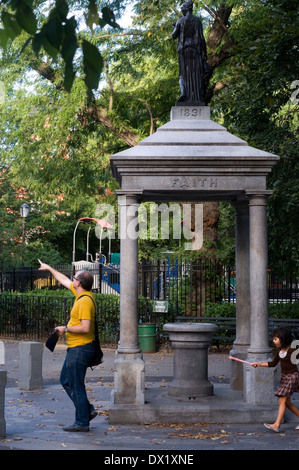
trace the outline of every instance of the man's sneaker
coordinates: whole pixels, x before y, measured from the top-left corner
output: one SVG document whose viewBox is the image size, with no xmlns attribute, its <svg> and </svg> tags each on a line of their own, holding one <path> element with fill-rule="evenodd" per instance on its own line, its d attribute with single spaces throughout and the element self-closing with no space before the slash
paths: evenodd
<svg viewBox="0 0 299 470">
<path fill-rule="evenodd" d="M 93 410 L 91 411 L 89 417 L 89 421 L 90 421 L 96 417 L 97 415 L 98 417 L 98 413 L 95 409 L 91 409 Z"/>
<path fill-rule="evenodd" d="M 89 426 L 80 426 L 74 423 L 75 424 L 73 424 L 69 426 L 65 426 L 62 428 L 64 431 L 73 432 L 88 432 L 89 430 Z"/>
</svg>

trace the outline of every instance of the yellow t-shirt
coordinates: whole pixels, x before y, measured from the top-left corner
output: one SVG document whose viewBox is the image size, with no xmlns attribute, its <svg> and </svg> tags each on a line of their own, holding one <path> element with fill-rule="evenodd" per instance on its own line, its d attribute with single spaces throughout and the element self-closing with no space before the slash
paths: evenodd
<svg viewBox="0 0 299 470">
<path fill-rule="evenodd" d="M 67 332 L 66 335 L 66 342 L 68 347 L 72 347 L 81 346 L 88 343 L 92 342 L 94 339 L 94 331 L 95 309 L 92 292 L 88 291 L 78 295 L 73 287 L 73 282 L 70 288 L 74 294 L 76 298 L 73 307 L 71 311 L 70 319 L 66 327 L 76 326 L 81 324 L 81 320 L 91 320 L 91 327 L 89 333 L 80 333 L 82 334 Z"/>
</svg>

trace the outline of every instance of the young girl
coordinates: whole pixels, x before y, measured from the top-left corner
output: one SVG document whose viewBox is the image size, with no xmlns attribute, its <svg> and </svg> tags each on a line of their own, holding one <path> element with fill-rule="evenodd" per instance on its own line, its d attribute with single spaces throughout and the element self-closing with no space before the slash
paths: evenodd
<svg viewBox="0 0 299 470">
<path fill-rule="evenodd" d="M 292 334 L 289 328 L 283 327 L 278 327 L 273 332 L 273 341 L 277 349 L 277 350 L 272 361 L 268 362 L 257 362 L 252 364 L 253 367 L 275 367 L 280 360 L 281 368 L 281 379 L 280 384 L 275 394 L 275 395 L 279 397 L 279 405 L 278 414 L 275 422 L 271 424 L 264 423 L 264 426 L 276 432 L 278 432 L 284 416 L 286 409 L 287 408 L 295 414 L 299 419 L 299 411 L 296 407 L 290 400 L 291 395 L 295 392 L 299 392 L 299 375 L 297 366 L 291 360 L 291 356 L 295 349 L 291 348 L 292 338 Z M 297 425 L 295 429 L 299 429 L 299 425 Z"/>
</svg>

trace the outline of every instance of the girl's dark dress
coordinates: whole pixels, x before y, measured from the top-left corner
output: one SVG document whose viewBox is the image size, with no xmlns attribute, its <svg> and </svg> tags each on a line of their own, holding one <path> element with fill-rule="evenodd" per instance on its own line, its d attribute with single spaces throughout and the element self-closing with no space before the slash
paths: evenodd
<svg viewBox="0 0 299 470">
<path fill-rule="evenodd" d="M 280 384 L 275 394 L 277 396 L 285 397 L 289 397 L 295 392 L 299 392 L 299 375 L 297 365 L 291 362 L 291 355 L 296 350 L 290 347 L 285 355 L 279 350 L 277 350 L 274 357 L 272 361 L 268 362 L 268 367 L 275 367 L 280 360 L 281 370 L 281 379 Z"/>
</svg>

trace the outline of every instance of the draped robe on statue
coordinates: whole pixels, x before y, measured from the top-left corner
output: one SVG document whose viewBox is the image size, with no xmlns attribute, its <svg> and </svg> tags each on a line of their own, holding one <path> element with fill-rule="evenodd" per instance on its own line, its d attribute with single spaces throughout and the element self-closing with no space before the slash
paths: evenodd
<svg viewBox="0 0 299 470">
<path fill-rule="evenodd" d="M 203 33 L 201 21 L 188 12 L 185 16 L 179 19 L 176 24 L 172 35 L 173 39 L 178 38 L 178 45 L 177 49 L 179 56 L 179 79 L 181 94 L 178 102 L 188 102 L 194 104 L 204 104 L 204 72 L 206 52 L 206 45 Z"/>
</svg>

